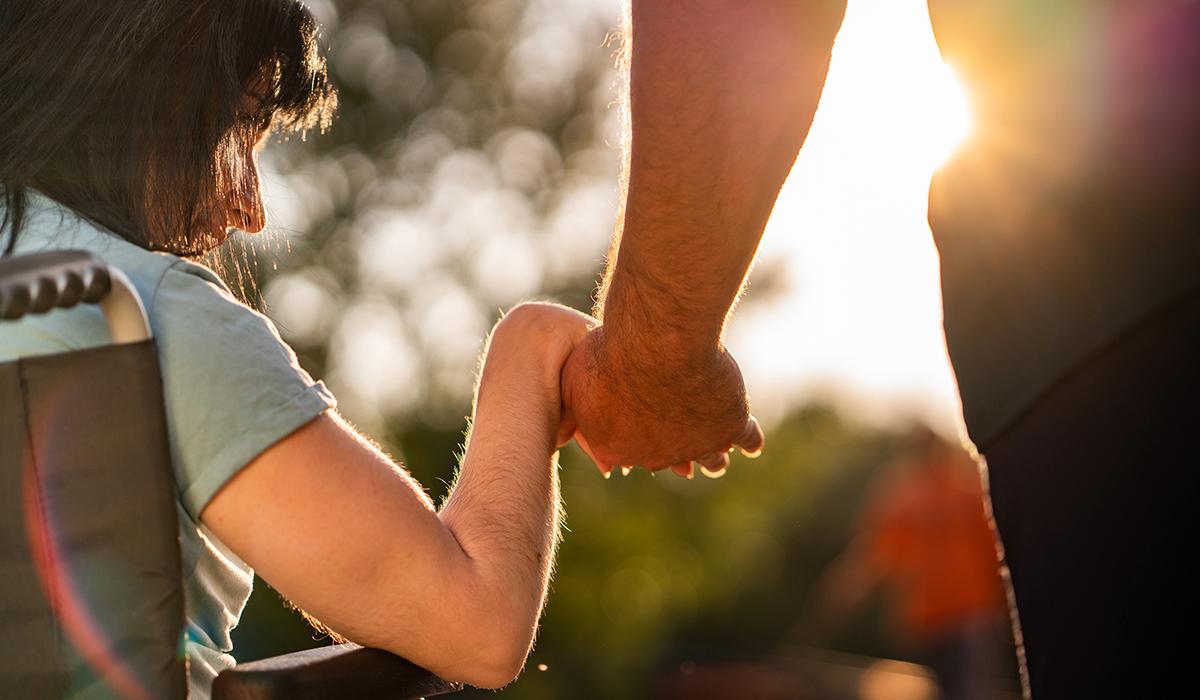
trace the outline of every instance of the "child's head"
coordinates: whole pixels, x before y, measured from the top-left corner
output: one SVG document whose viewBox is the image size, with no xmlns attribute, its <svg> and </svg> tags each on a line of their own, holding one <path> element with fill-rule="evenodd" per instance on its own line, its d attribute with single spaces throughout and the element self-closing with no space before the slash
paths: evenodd
<svg viewBox="0 0 1200 700">
<path fill-rule="evenodd" d="M 253 150 L 270 130 L 296 132 L 327 124 L 337 100 L 317 45 L 317 24 L 299 0 L 2 0 L 0 7 L 0 182 L 15 241 L 26 188 L 34 188 L 142 247 L 192 255 L 208 251 L 225 239 L 227 227 L 261 230 L 263 214 Z"/>
</svg>

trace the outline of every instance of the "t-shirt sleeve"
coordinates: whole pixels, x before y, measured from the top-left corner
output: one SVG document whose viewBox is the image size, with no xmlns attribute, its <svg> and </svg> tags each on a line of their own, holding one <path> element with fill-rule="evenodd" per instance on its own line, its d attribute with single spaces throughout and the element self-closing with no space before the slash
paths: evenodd
<svg viewBox="0 0 1200 700">
<path fill-rule="evenodd" d="M 329 391 L 300 367 L 294 352 L 280 337 L 272 321 L 237 301 L 214 273 L 202 266 L 180 260 L 164 273 L 150 304 L 151 323 L 158 349 L 170 446 L 180 499 L 191 518 L 199 523 L 199 514 L 218 490 L 255 457 L 336 404 Z"/>
</svg>

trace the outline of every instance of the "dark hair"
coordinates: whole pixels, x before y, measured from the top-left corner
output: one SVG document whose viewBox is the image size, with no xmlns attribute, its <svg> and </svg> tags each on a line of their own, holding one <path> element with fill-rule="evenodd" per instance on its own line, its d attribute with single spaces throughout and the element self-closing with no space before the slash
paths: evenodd
<svg viewBox="0 0 1200 700">
<path fill-rule="evenodd" d="M 241 180 L 236 154 L 269 127 L 288 133 L 326 127 L 337 104 L 317 43 L 318 27 L 310 12 L 297 0 L 0 0 L 0 182 L 5 210 L 0 229 L 12 229 L 6 253 L 15 245 L 26 205 L 27 188 L 34 188 L 97 224 L 144 248 L 186 255 L 202 255 L 222 241 L 201 222 Z"/>
</svg>

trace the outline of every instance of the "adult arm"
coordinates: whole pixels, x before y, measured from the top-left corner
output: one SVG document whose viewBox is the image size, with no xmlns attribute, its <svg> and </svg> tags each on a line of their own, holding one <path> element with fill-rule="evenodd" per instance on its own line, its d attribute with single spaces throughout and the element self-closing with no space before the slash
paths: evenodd
<svg viewBox="0 0 1200 700">
<path fill-rule="evenodd" d="M 555 452 L 560 409 L 559 376 L 563 361 L 586 331 L 587 317 L 558 307 L 532 305 L 515 308 L 493 332 L 477 391 L 473 423 L 457 480 L 440 513 L 413 478 L 334 413 L 324 414 L 262 453 L 220 491 L 202 512 L 202 522 L 288 599 L 350 640 L 394 652 L 446 678 L 484 687 L 501 687 L 517 676 L 531 647 L 549 579 L 559 525 L 559 499 Z"/>
<path fill-rule="evenodd" d="M 750 417 L 740 370 L 721 344 L 724 325 L 743 284 L 778 193 L 808 132 L 826 75 L 832 44 L 845 10 L 845 0 L 632 0 L 628 41 L 630 130 L 624 206 L 596 309 L 604 324 L 590 335 L 568 362 L 564 393 L 578 437 L 602 469 L 633 463 L 657 469 L 702 456 L 713 467 L 728 464 L 723 451 L 734 443 L 753 453 L 762 446 L 761 432 Z"/>
</svg>

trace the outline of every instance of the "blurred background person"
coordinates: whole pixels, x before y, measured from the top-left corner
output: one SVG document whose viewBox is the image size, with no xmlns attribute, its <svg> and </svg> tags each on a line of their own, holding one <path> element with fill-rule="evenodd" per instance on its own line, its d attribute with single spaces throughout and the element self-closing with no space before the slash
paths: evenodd
<svg viewBox="0 0 1200 700">
<path fill-rule="evenodd" d="M 876 476 L 859 515 L 859 534 L 843 554 L 827 569 L 818 588 L 819 603 L 813 614 L 826 618 L 829 624 L 845 623 L 845 618 L 861 609 L 867 597 L 876 589 L 884 594 L 894 630 L 919 662 L 933 669 L 944 700 L 980 698 L 990 695 L 997 679 L 1006 606 L 994 537 L 986 517 L 984 499 L 977 465 L 962 449 L 954 447 L 923 426 L 912 433 L 908 450 Z"/>
</svg>

